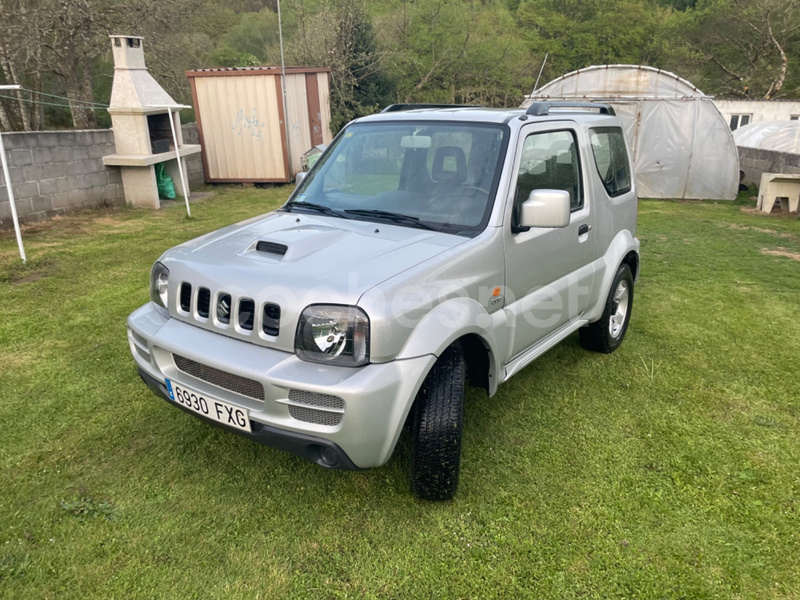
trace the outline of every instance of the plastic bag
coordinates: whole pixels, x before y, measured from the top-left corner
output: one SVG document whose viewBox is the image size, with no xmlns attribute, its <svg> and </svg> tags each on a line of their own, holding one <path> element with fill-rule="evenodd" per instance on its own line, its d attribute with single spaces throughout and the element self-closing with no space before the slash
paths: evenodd
<svg viewBox="0 0 800 600">
<path fill-rule="evenodd" d="M 157 163 L 155 166 L 155 173 L 159 198 L 162 199 L 174 199 L 176 195 L 174 183 L 172 177 L 165 172 L 165 163 Z"/>
</svg>

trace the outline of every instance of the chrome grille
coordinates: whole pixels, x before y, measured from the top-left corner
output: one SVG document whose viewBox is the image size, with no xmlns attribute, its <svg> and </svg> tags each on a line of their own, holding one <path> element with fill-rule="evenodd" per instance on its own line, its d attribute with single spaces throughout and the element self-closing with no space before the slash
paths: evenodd
<svg viewBox="0 0 800 600">
<path fill-rule="evenodd" d="M 315 424 L 330 426 L 338 425 L 341 421 L 343 414 L 314 409 L 293 405 L 289 405 L 289 413 L 294 419 Z"/>
<path fill-rule="evenodd" d="M 310 406 L 338 410 L 343 410 L 344 404 L 343 399 L 330 395 L 322 394 L 299 390 L 291 389 L 289 393 L 289 401 Z"/>
<path fill-rule="evenodd" d="M 248 397 L 264 401 L 264 389 L 261 383 L 254 380 L 233 374 L 205 365 L 173 353 L 173 358 L 178 369 L 185 373 L 217 386 Z"/>
<path fill-rule="evenodd" d="M 264 335 L 277 337 L 280 332 L 281 307 L 277 304 L 269 302 L 257 305 L 253 298 L 236 296 L 223 290 L 213 290 L 206 287 L 195 286 L 188 282 L 182 282 L 179 287 L 178 312 L 181 316 L 207 328 L 229 330 L 231 325 L 235 325 L 238 333 L 247 335 L 251 332 L 259 332 Z"/>
</svg>

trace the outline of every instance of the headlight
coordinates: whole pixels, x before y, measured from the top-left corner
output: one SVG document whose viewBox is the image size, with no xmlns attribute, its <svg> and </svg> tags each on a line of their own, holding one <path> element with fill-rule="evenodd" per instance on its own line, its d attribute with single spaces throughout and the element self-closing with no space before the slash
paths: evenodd
<svg viewBox="0 0 800 600">
<path fill-rule="evenodd" d="M 150 281 L 150 299 L 156 304 L 164 308 L 167 308 L 168 293 L 167 289 L 168 283 L 169 270 L 160 262 L 156 262 L 152 267 Z"/>
<path fill-rule="evenodd" d="M 344 306 L 313 305 L 306 308 L 301 315 L 298 325 L 295 341 L 295 348 L 298 358 L 308 361 L 342 366 L 355 367 L 369 363 L 369 321 L 365 313 L 360 308 Z"/>
</svg>

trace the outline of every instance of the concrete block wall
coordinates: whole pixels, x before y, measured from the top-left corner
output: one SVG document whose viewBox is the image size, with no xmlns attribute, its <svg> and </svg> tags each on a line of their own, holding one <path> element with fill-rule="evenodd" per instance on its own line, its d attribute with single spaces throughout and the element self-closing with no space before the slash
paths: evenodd
<svg viewBox="0 0 800 600">
<path fill-rule="evenodd" d="M 745 174 L 744 182 L 748 184 L 755 183 L 756 185 L 760 184 L 761 174 L 765 172 L 774 173 L 785 173 L 800 174 L 800 154 L 794 154 L 744 147 L 738 147 L 740 163 L 740 168 Z"/>
<path fill-rule="evenodd" d="M 16 202 L 16 208 L 21 222 L 34 222 L 79 208 L 124 203 L 120 173 L 118 169 L 105 167 L 101 157 L 114 152 L 113 133 L 108 130 L 86 130 L 79 131 L 17 132 L 3 134 L 3 142 L 6 149 L 10 176 Z M 7 187 L 0 170 L 0 228 L 13 227 Z"/>
<path fill-rule="evenodd" d="M 201 156 L 199 153 L 190 156 L 186 158 L 187 172 L 187 177 L 190 189 L 204 184 L 205 180 Z M 199 134 L 196 123 L 190 123 L 182 125 L 183 144 L 200 144 Z"/>
<path fill-rule="evenodd" d="M 125 204 L 120 168 L 104 166 L 102 156 L 116 153 L 112 130 L 66 130 L 60 131 L 3 133 L 3 138 L 18 215 L 22 223 L 34 222 L 82 208 Z M 0 169 L 0 230 L 13 227 L 7 186 Z M 190 188 L 203 184 L 204 178 L 200 154 L 186 158 Z M 193 123 L 182 126 L 185 143 L 198 143 L 197 126 Z"/>
</svg>

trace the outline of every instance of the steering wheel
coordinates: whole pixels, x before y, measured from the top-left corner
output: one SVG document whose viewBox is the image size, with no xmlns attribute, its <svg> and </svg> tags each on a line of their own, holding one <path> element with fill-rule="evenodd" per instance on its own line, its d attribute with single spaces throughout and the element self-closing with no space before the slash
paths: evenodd
<svg viewBox="0 0 800 600">
<path fill-rule="evenodd" d="M 431 200 L 435 203 L 444 200 L 458 197 L 463 198 L 476 197 L 479 192 L 488 198 L 489 193 L 488 190 L 472 185 L 462 185 L 457 187 L 448 189 L 441 193 L 434 196 Z"/>
<path fill-rule="evenodd" d="M 464 185 L 448 189 L 441 193 L 436 195 L 430 200 L 429 208 L 432 212 L 451 217 L 455 221 L 466 224 L 472 220 L 468 218 L 474 212 L 478 204 L 477 200 L 482 197 L 488 199 L 489 192 L 481 187 L 470 185 Z M 467 217 L 466 219 L 459 217 Z"/>
</svg>

